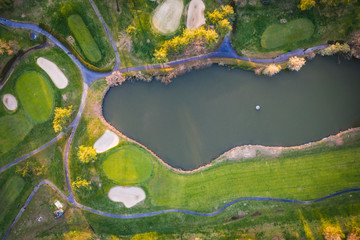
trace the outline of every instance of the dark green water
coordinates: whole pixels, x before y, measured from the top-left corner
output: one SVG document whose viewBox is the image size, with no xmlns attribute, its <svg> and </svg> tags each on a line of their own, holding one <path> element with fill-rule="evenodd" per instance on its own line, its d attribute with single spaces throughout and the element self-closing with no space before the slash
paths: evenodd
<svg viewBox="0 0 360 240">
<path fill-rule="evenodd" d="M 250 144 L 259 144 L 269 146 L 291 146 L 319 140 L 325 137 L 358 125 L 360 121 L 360 61 L 342 61 L 339 66 L 337 57 L 325 58 L 318 57 L 311 61 L 299 72 L 283 72 L 273 77 L 256 76 L 251 72 L 240 70 L 230 70 L 216 66 L 200 71 L 191 72 L 177 78 L 169 86 L 156 81 L 150 83 L 142 82 L 128 82 L 119 87 L 111 88 L 104 99 L 103 108 L 105 119 L 127 136 L 145 145 L 172 166 L 188 170 L 193 169 L 206 164 L 224 152 L 236 146 Z M 262 106 L 260 111 L 255 110 L 256 105 Z"/>
</svg>

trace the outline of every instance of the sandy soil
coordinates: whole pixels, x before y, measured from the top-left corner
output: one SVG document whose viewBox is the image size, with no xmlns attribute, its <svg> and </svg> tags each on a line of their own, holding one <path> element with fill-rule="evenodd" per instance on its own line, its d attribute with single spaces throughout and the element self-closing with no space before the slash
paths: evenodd
<svg viewBox="0 0 360 240">
<path fill-rule="evenodd" d="M 204 24 L 205 24 L 205 19 L 204 15 L 205 5 L 202 0 L 192 0 L 189 4 L 187 15 L 187 20 L 186 27 L 189 29 L 196 29 L 200 27 Z"/>
<path fill-rule="evenodd" d="M 106 130 L 104 134 L 99 138 L 97 140 L 92 147 L 97 150 L 96 151 L 97 153 L 101 153 L 106 151 L 118 145 L 119 143 L 119 138 L 114 132 L 107 130 Z"/>
<path fill-rule="evenodd" d="M 4 96 L 3 94 L 2 101 L 3 103 L 8 110 L 13 111 L 17 109 L 18 105 L 18 103 L 15 97 L 11 94 L 5 94 Z"/>
<path fill-rule="evenodd" d="M 244 146 L 238 147 L 232 150 L 225 153 L 225 157 L 230 160 L 234 160 L 249 159 L 254 158 L 259 154 L 265 156 L 270 156 L 275 157 L 279 155 L 282 151 L 282 149 L 281 148 L 273 147 L 269 147 L 257 145 L 254 146 L 250 145 L 246 145 L 248 146 Z"/>
<path fill-rule="evenodd" d="M 155 12 L 152 18 L 152 23 L 155 29 L 157 29 L 160 33 L 167 34 L 174 32 L 179 27 L 182 13 L 184 8 L 183 1 L 181 0 L 167 0 L 164 2 L 155 9 Z"/>
<path fill-rule="evenodd" d="M 50 77 L 53 82 L 57 88 L 62 89 L 63 89 L 68 86 L 68 80 L 61 70 L 57 67 L 57 65 L 50 61 L 44 58 L 41 57 L 37 59 L 37 63 Z"/>
<path fill-rule="evenodd" d="M 109 199 L 115 202 L 122 202 L 125 206 L 126 208 L 130 208 L 134 206 L 138 203 L 146 199 L 146 195 L 142 188 L 137 187 L 119 186 L 115 186 L 109 190 L 108 195 Z"/>
</svg>

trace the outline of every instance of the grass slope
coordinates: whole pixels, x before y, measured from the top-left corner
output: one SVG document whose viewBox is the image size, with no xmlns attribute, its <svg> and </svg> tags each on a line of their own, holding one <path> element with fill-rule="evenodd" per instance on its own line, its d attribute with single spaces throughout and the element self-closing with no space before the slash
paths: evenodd
<svg viewBox="0 0 360 240">
<path fill-rule="evenodd" d="M 17 81 L 16 86 L 16 90 L 17 94 L 26 113 L 33 119 L 38 122 L 40 122 L 48 119 L 52 113 L 54 106 L 54 95 L 53 90 L 48 82 L 39 74 L 35 72 L 25 72 Z"/>
<path fill-rule="evenodd" d="M 280 47 L 287 45 L 310 38 L 314 32 L 314 25 L 310 20 L 305 18 L 293 20 L 285 24 L 273 24 L 267 27 L 263 34 L 261 38 L 261 47 L 268 49 L 272 49 Z"/>
<path fill-rule="evenodd" d="M 4 213 L 7 208 L 12 204 L 19 195 L 23 188 L 25 184 L 24 180 L 20 177 L 16 175 L 9 178 L 6 183 L 1 190 L 0 195 L 0 203 L 1 201 L 0 208 L 0 213 Z M 2 221 L 5 215 L 4 214 L 0 214 L 0 222 Z"/>
<path fill-rule="evenodd" d="M 33 126 L 32 124 L 26 117 L 22 112 L 18 112 L 17 114 L 5 116 L 0 118 L 0 132 L 2 137 L 0 139 L 0 155 L 5 153 L 15 146 L 25 138 L 25 137 L 30 131 Z"/>
<path fill-rule="evenodd" d="M 97 45 L 92 36 L 81 17 L 78 15 L 72 15 L 68 17 L 68 25 L 75 38 L 78 42 L 87 59 L 88 59 L 92 62 L 95 63 L 101 60 L 101 53 Z"/>
<path fill-rule="evenodd" d="M 184 175 L 176 174 L 163 168 L 157 168 L 157 173 L 154 178 L 150 180 L 148 188 L 149 195 L 153 197 L 157 204 L 169 207 L 197 210 L 208 210 L 223 201 L 241 197 L 250 197 L 258 196 L 265 197 L 286 198 L 304 200 L 309 200 L 325 196 L 331 193 L 342 190 L 360 186 L 360 147 L 347 149 L 331 151 L 317 154 L 294 157 L 281 158 L 276 160 L 257 160 L 235 163 L 229 163 L 217 166 L 201 172 L 189 175 Z"/>
<path fill-rule="evenodd" d="M 150 155 L 142 150 L 134 146 L 130 145 L 128 146 L 122 147 L 105 158 L 103 165 L 103 169 L 107 177 L 117 183 L 126 185 L 131 184 L 140 183 L 146 180 L 150 177 L 152 170 L 152 165 L 150 159 Z"/>
</svg>

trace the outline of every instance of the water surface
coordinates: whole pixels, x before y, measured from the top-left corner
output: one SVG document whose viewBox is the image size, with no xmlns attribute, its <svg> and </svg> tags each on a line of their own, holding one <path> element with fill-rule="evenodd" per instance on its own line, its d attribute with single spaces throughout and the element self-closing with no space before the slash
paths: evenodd
<svg viewBox="0 0 360 240">
<path fill-rule="evenodd" d="M 169 86 L 156 81 L 149 83 L 139 81 L 126 83 L 119 87 L 111 88 L 104 99 L 103 108 L 105 119 L 127 136 L 145 145 L 173 167 L 189 170 L 207 164 L 224 152 L 236 146 L 250 144 L 259 144 L 269 146 L 292 146 L 318 140 L 359 124 L 360 120 L 360 61 L 342 61 L 339 66 L 337 57 L 327 58 L 318 57 L 311 61 L 299 72 L 283 72 L 273 77 L 256 76 L 251 72 L 240 70 L 231 70 L 216 66 L 200 71 L 194 71 L 177 78 Z M 256 105 L 262 106 L 260 111 L 255 110 Z"/>
</svg>

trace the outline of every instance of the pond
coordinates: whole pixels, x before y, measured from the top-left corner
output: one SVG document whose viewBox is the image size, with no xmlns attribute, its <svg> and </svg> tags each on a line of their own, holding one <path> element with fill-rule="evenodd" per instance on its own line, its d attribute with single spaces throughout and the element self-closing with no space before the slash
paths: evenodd
<svg viewBox="0 0 360 240">
<path fill-rule="evenodd" d="M 251 144 L 258 144 L 268 146 L 292 146 L 318 140 L 346 129 L 360 125 L 360 61 L 350 61 L 342 60 L 340 65 L 337 57 L 318 57 L 306 64 L 300 72 L 283 72 L 273 77 L 257 76 L 250 72 L 238 69 L 230 70 L 224 67 L 214 66 L 204 70 L 191 72 L 177 78 L 168 86 L 156 81 L 149 83 L 140 81 L 128 82 L 119 87 L 111 88 L 105 96 L 103 104 L 103 113 L 106 120 L 127 136 L 146 146 L 173 167 L 190 170 L 206 164 L 210 162 L 226 151 L 236 146 Z M 258 111 L 254 108 L 258 105 L 262 108 Z"/>
</svg>

